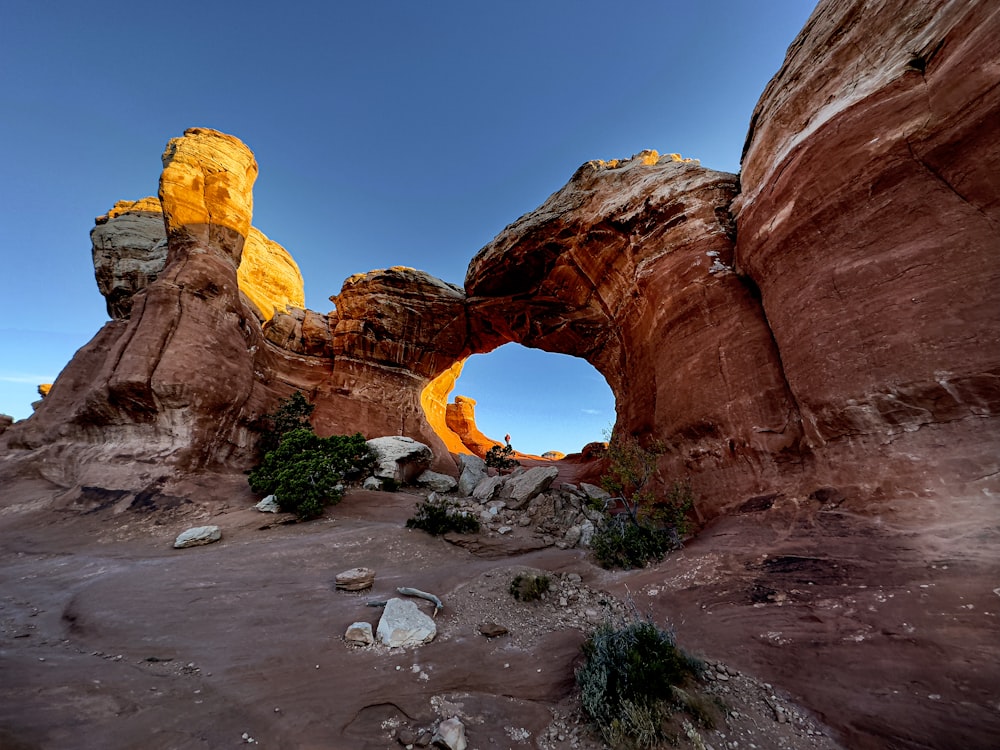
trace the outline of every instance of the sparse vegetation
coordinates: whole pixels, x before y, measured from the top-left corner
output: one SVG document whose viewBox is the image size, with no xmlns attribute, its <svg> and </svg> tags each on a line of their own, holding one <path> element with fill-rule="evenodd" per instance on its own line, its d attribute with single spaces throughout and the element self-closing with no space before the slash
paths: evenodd
<svg viewBox="0 0 1000 750">
<path fill-rule="evenodd" d="M 511 582 L 509 589 L 512 596 L 518 601 L 527 602 L 535 601 L 542 598 L 543 595 L 549 591 L 550 587 L 550 581 L 549 577 L 545 575 L 529 574 L 518 574 Z"/>
<path fill-rule="evenodd" d="M 406 527 L 419 529 L 436 536 L 451 532 L 460 533 L 477 533 L 480 529 L 480 523 L 475 517 L 457 509 L 455 504 L 445 499 L 438 498 L 433 500 L 429 499 L 417 504 L 415 515 L 406 521 Z"/>
<path fill-rule="evenodd" d="M 598 628 L 583 646 L 584 664 L 576 673 L 583 709 L 599 729 L 604 739 L 612 748 L 634 750 L 660 747 L 673 741 L 672 718 L 676 710 L 684 711 L 704 725 L 711 720 L 711 710 L 701 696 L 685 688 L 694 683 L 701 671 L 701 663 L 678 648 L 672 633 L 646 620 L 636 619 L 616 627 L 607 623 Z"/>
<path fill-rule="evenodd" d="M 262 494 L 273 494 L 282 510 L 295 513 L 303 520 L 319 517 L 325 506 L 339 502 L 343 495 L 345 479 L 358 476 L 370 469 L 376 458 L 361 434 L 320 437 L 313 432 L 309 417 L 314 408 L 300 392 L 296 392 L 267 417 L 270 428 L 263 434 L 262 443 L 273 446 L 266 451 L 260 464 L 248 474 L 252 491 Z"/>
<path fill-rule="evenodd" d="M 598 563 L 607 568 L 638 568 L 661 560 L 672 550 L 680 547 L 682 539 L 689 531 L 687 516 L 693 506 L 693 494 L 687 482 L 675 482 L 664 498 L 657 498 L 649 484 L 655 476 L 658 458 L 666 451 L 662 443 L 654 442 L 645 448 L 635 436 L 612 435 L 608 447 L 609 470 L 601 482 L 604 489 L 613 495 L 613 501 L 621 504 L 626 512 L 607 515 L 605 522 L 594 535 L 591 546 Z"/>
<path fill-rule="evenodd" d="M 263 420 L 265 427 L 261 434 L 259 449 L 262 456 L 278 447 L 282 436 L 294 430 L 300 429 L 313 430 L 310 419 L 315 407 L 299 390 L 281 402 L 275 411 L 267 415 Z"/>
<path fill-rule="evenodd" d="M 487 467 L 495 468 L 499 471 L 506 471 L 519 466 L 519 462 L 514 458 L 514 450 L 508 442 L 505 446 L 495 445 L 488 451 L 484 459 Z"/>
</svg>

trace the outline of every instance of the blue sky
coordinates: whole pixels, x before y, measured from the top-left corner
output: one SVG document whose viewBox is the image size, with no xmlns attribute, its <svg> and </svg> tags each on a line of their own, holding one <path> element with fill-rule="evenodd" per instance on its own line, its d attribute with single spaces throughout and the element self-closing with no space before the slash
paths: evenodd
<svg viewBox="0 0 1000 750">
<path fill-rule="evenodd" d="M 164 144 L 190 126 L 208 126 L 239 136 L 258 156 L 254 225 L 290 251 L 304 271 L 307 306 L 325 313 L 347 275 L 397 264 L 419 268 L 461 285 L 469 259 L 508 224 L 539 205 L 587 159 L 626 157 L 648 147 L 702 159 L 704 166 L 736 172 L 752 108 L 814 6 L 812 2 L 712 0 L 598 3 L 589 0 L 342 2 L 116 4 L 7 0 L 0 32 L 0 150 L 0 216 L 5 273 L 0 330 L 0 413 L 26 418 L 38 382 L 49 381 L 108 318 L 93 278 L 88 234 L 94 219 L 116 201 L 155 194 Z M 600 376 L 586 362 L 511 346 L 471 359 L 455 392 L 477 398 L 479 426 L 496 438 L 509 430 L 520 450 L 570 452 L 598 438 L 614 421 L 613 398 Z"/>
</svg>

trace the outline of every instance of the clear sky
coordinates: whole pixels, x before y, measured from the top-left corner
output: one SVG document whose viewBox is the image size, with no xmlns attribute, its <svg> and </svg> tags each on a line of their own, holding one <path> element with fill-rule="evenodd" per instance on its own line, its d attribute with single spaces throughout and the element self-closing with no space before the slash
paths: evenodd
<svg viewBox="0 0 1000 750">
<path fill-rule="evenodd" d="M 658 2 L 571 0 L 438 0 L 122 3 L 6 0 L 0 26 L 0 217 L 4 271 L 0 333 L 0 413 L 26 418 L 40 382 L 48 382 L 108 318 L 93 278 L 88 234 L 94 219 L 120 200 L 155 195 L 165 142 L 192 126 L 212 127 L 240 137 L 258 156 L 254 225 L 292 252 L 305 277 L 307 307 L 326 313 L 346 276 L 375 268 L 406 264 L 461 285 L 470 258 L 508 224 L 539 205 L 589 159 L 626 157 L 647 148 L 698 158 L 708 167 L 736 172 L 752 108 L 815 4 L 806 0 L 662 0 Z M 518 450 L 571 452 L 602 436 L 614 420 L 613 397 L 600 375 L 584 361 L 510 346 L 471 359 L 454 392 L 476 398 L 479 427 L 495 438 L 509 431 Z"/>
</svg>

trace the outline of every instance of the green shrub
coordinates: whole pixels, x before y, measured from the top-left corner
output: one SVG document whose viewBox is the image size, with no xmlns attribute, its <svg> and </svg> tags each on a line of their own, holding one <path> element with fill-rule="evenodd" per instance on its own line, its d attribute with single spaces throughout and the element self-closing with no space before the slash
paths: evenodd
<svg viewBox="0 0 1000 750">
<path fill-rule="evenodd" d="M 534 601 L 539 599 L 550 590 L 550 581 L 549 577 L 545 575 L 527 574 L 518 574 L 512 581 L 508 590 L 516 600 L 526 602 Z"/>
<path fill-rule="evenodd" d="M 381 490 L 388 492 L 397 492 L 401 486 L 400 482 L 391 477 L 380 478 Z"/>
<path fill-rule="evenodd" d="M 278 447 L 282 436 L 294 430 L 301 429 L 312 431 L 310 417 L 315 408 L 313 404 L 309 403 L 301 392 L 297 391 L 289 397 L 283 400 L 274 412 L 270 413 L 264 418 L 265 428 L 262 432 L 259 447 L 261 456 Z"/>
<path fill-rule="evenodd" d="M 606 742 L 614 748 L 654 748 L 671 741 L 669 734 L 671 716 L 676 708 L 684 709 L 691 700 L 687 692 L 677 690 L 698 676 L 702 666 L 677 647 L 672 634 L 648 621 L 636 620 L 617 628 L 609 624 L 602 625 L 583 645 L 584 663 L 576 673 L 583 709 L 598 727 Z M 682 695 L 687 699 L 679 702 L 678 695 Z"/>
<path fill-rule="evenodd" d="M 657 527 L 646 521 L 634 521 L 626 514 L 608 517 L 604 524 L 594 534 L 591 541 L 591 549 L 598 563 L 606 569 L 620 568 L 624 569 L 641 568 L 650 562 L 659 562 L 671 551 L 681 546 L 674 530 Z"/>
<path fill-rule="evenodd" d="M 362 435 L 319 437 L 309 429 L 299 427 L 281 435 L 277 447 L 267 453 L 262 463 L 249 474 L 249 481 L 252 491 L 263 494 L 274 494 L 282 510 L 296 513 L 302 520 L 320 516 L 325 506 L 339 502 L 343 494 L 345 475 L 361 473 L 373 465 L 374 456 Z"/>
<path fill-rule="evenodd" d="M 484 459 L 487 467 L 495 468 L 499 470 L 505 470 L 512 469 L 519 466 L 519 462 L 514 458 L 514 450 L 508 442 L 505 446 L 495 445 L 488 451 Z"/>
<path fill-rule="evenodd" d="M 480 523 L 475 517 L 457 509 L 454 503 L 444 499 L 428 500 L 417 504 L 415 515 L 406 521 L 406 527 L 419 529 L 436 536 L 451 532 L 462 533 L 477 533 L 480 529 Z"/>
</svg>

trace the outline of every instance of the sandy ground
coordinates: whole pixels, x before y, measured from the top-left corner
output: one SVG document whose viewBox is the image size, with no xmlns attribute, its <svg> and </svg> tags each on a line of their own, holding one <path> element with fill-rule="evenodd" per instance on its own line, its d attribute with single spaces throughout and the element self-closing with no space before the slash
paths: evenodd
<svg viewBox="0 0 1000 750">
<path fill-rule="evenodd" d="M 96 492 L 69 499 L 44 482 L 23 480 L 7 486 L 0 518 L 0 748 L 224 748 L 250 744 L 273 748 L 389 748 L 455 714 L 466 724 L 470 748 L 602 748 L 579 717 L 573 683 L 581 644 L 594 624 L 630 600 L 641 611 L 675 628 L 680 644 L 712 664 L 706 689 L 723 705 L 715 730 L 696 728 L 698 738 L 681 746 L 760 748 L 988 748 L 1000 737 L 1000 610 L 996 511 L 976 497 L 938 500 L 933 509 L 910 514 L 914 527 L 891 526 L 878 517 L 789 498 L 717 523 L 659 566 L 626 573 L 597 569 L 581 550 L 530 550 L 529 529 L 482 546 L 478 553 L 403 527 L 417 496 L 353 491 L 321 521 L 292 525 L 250 509 L 253 500 L 238 476 L 192 485 L 189 492 L 134 500 Z M 367 600 L 391 597 L 397 586 L 413 586 L 443 598 L 436 640 L 417 649 L 353 648 L 342 639 L 349 623 L 379 619 Z M 526 569 L 546 571 L 554 589 L 543 602 L 519 604 L 506 591 L 513 574 Z M 206 522 L 223 527 L 221 543 L 184 550 L 171 549 L 177 532 Z M 372 567 L 378 572 L 371 592 L 336 591 L 334 575 L 354 566 Z M 487 619 L 508 627 L 510 634 L 487 640 L 477 629 Z"/>
</svg>

